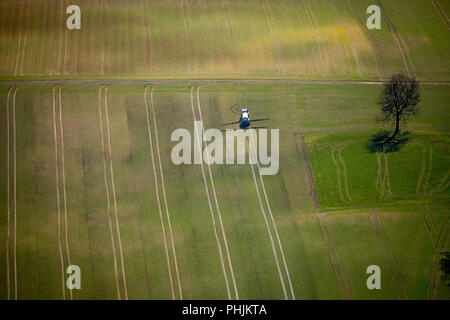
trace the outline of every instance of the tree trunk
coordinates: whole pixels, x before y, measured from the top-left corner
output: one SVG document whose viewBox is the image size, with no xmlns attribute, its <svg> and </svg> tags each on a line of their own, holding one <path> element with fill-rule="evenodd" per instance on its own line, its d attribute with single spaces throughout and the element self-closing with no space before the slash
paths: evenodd
<svg viewBox="0 0 450 320">
<path fill-rule="evenodd" d="M 400 116 L 397 112 L 396 117 L 396 127 L 394 132 L 392 136 L 393 139 L 399 132 L 399 128 Z"/>
</svg>

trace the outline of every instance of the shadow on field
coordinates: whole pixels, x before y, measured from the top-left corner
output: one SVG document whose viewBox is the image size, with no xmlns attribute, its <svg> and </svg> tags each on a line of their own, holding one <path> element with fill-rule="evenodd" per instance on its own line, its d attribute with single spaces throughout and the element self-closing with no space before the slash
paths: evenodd
<svg viewBox="0 0 450 320">
<path fill-rule="evenodd" d="M 400 150 L 410 139 L 407 132 L 392 138 L 390 135 L 390 131 L 379 131 L 370 138 L 367 144 L 367 150 L 371 153 L 379 152 L 388 153 L 396 152 Z"/>
</svg>

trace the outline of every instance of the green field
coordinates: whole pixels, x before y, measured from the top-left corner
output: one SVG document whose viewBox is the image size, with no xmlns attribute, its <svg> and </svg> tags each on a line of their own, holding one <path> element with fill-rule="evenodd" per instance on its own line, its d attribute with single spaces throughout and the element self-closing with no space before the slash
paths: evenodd
<svg viewBox="0 0 450 320">
<path fill-rule="evenodd" d="M 450 0 L 90 0 L 77 0 L 81 10 L 81 30 L 68 30 L 65 26 L 67 0 L 4 0 L 0 2 L 0 242 L 0 299 L 433 299 L 450 299 L 450 291 L 439 269 L 440 252 L 448 250 L 450 186 L 449 25 Z M 194 138 L 194 120 L 202 120 L 206 128 L 223 128 L 222 124 L 238 120 L 240 108 L 247 105 L 253 118 L 271 118 L 264 124 L 280 132 L 280 163 L 278 175 L 260 176 L 258 165 L 175 165 L 171 159 L 173 130 L 185 127 Z M 375 121 L 382 82 L 397 72 L 416 77 L 422 84 L 418 116 L 407 122 L 409 141 L 398 153 L 369 153 L 367 143 L 374 133 L 391 128 Z M 382 7 L 381 31 L 366 29 L 367 8 L 374 3 Z M 381 267 L 381 290 L 368 290 L 366 268 L 372 264 Z M 69 264 L 81 267 L 81 289 L 69 290 L 65 285 Z"/>
<path fill-rule="evenodd" d="M 229 286 L 231 298 L 248 299 L 285 299 L 284 286 L 288 298 L 305 299 L 402 299 L 449 298 L 448 286 L 436 284 L 435 244 L 447 249 L 449 191 L 448 186 L 448 109 L 441 104 L 450 98 L 447 87 L 423 87 L 422 113 L 408 127 L 415 138 L 398 153 L 388 155 L 388 183 L 382 155 L 381 180 L 377 185 L 377 155 L 366 152 L 365 141 L 378 129 L 373 119 L 378 109 L 375 102 L 381 87 L 370 85 L 202 85 L 199 90 L 200 104 L 205 128 L 216 127 L 235 118 L 236 105 L 246 102 L 255 117 L 270 116 L 269 128 L 280 128 L 280 172 L 276 175 L 262 177 L 286 262 L 286 268 L 267 206 L 263 201 L 270 228 L 269 234 L 260 205 L 250 165 L 212 165 L 210 169 L 223 225 L 221 229 L 208 169 L 204 166 L 213 214 L 210 210 L 200 165 L 174 165 L 170 159 L 172 131 L 177 128 L 193 129 L 190 86 L 153 84 L 153 106 L 151 102 L 151 88 L 146 91 L 155 168 L 153 172 L 143 84 L 114 84 L 108 88 L 106 121 L 105 88 L 101 90 L 99 115 L 99 84 L 65 84 L 61 90 L 61 119 L 59 112 L 59 90 L 50 84 L 28 84 L 17 88 L 15 109 L 9 107 L 10 149 L 10 226 L 12 235 L 16 211 L 17 290 L 19 299 L 63 299 L 61 265 L 68 266 L 67 247 L 72 262 L 82 269 L 82 289 L 73 291 L 73 299 L 125 298 L 124 275 L 129 299 L 172 299 L 172 282 L 174 297 L 186 299 L 227 299 Z M 382 272 L 382 290 L 367 290 L 365 269 L 372 264 L 380 265 Z M 0 130 L 1 180 L 6 181 L 7 130 Z M 303 147 L 307 150 L 318 201 L 318 210 L 308 182 Z M 6 256 L 7 214 L 1 214 L 1 256 Z M 0 121 L 7 124 L 6 109 L 8 86 L 2 85 Z M 121 259 L 115 216 L 110 164 L 113 168 L 115 193 L 122 252 Z M 11 297 L 14 297 L 13 240 L 9 242 Z M 13 206 L 14 192 L 14 115 L 16 127 L 16 210 Z M 7 183 L 0 185 L 1 212 L 7 212 Z M 1 276 L 1 298 L 7 298 L 6 277 Z M 233 275 L 230 267 L 221 230 L 225 231 Z M 195 114 L 198 119 L 196 92 L 194 88 L 193 99 Z M 165 209 L 164 190 L 170 219 L 171 235 Z M 0 273 L 6 275 L 6 262 L 1 259 Z M 58 152 L 58 172 L 56 168 L 55 129 Z M 220 235 L 216 240 L 213 215 Z M 334 165 L 331 150 L 335 152 L 338 168 Z M 158 207 L 158 197 L 162 206 L 162 221 Z M 257 184 L 263 198 L 261 180 Z M 61 136 L 65 139 L 63 155 Z M 340 187 L 336 170 L 340 170 Z M 105 149 L 102 153 L 102 136 Z"/>
<path fill-rule="evenodd" d="M 275 2 L 264 0 L 157 0 L 153 1 L 135 0 L 81 0 L 77 2 L 81 9 L 81 30 L 66 30 L 65 25 L 67 1 L 3 0 L 0 4 L 0 61 L 0 74 L 3 78 L 22 77 L 87 77 L 105 78 L 120 77 L 137 78 L 276 78 L 331 79 L 387 79 L 394 71 L 415 74 L 419 79 L 449 81 L 448 34 L 449 23 L 446 12 L 450 12 L 450 0 L 382 0 L 386 19 L 392 22 L 394 29 L 383 20 L 381 30 L 368 30 L 366 8 L 375 1 L 367 0 L 284 0 Z"/>
</svg>

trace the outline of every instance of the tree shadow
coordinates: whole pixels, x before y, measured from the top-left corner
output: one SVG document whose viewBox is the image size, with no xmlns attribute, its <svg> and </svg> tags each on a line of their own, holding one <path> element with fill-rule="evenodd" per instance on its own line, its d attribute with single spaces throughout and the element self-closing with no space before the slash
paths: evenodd
<svg viewBox="0 0 450 320">
<path fill-rule="evenodd" d="M 371 153 L 380 152 L 387 153 L 391 153 L 399 151 L 410 139 L 407 135 L 408 133 L 401 134 L 393 138 L 391 136 L 391 131 L 379 131 L 370 138 L 366 146 L 368 151 Z"/>
</svg>

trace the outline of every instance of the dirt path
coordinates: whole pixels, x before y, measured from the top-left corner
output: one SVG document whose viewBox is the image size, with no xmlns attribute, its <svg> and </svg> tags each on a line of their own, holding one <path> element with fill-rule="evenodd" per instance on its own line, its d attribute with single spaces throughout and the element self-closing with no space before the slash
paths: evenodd
<svg viewBox="0 0 450 320">
<path fill-rule="evenodd" d="M 120 290 L 118 270 L 117 257 L 115 245 L 115 238 L 113 230 L 112 223 L 110 199 L 109 189 L 107 179 L 107 175 L 106 152 L 104 140 L 104 130 L 103 126 L 102 113 L 101 109 L 102 109 L 101 103 L 102 99 L 102 89 L 109 85 L 103 85 L 99 88 L 98 101 L 99 118 L 100 124 L 101 141 L 102 149 L 102 155 L 104 171 L 104 180 L 107 202 L 107 210 L 108 222 L 110 233 L 112 245 L 114 266 L 114 271 L 116 284 L 117 296 L 120 301 L 121 297 L 121 293 Z"/>
<path fill-rule="evenodd" d="M 148 129 L 149 141 L 150 152 L 152 160 L 152 166 L 154 178 L 155 190 L 158 206 L 164 243 L 167 263 L 168 267 L 169 278 L 171 289 L 172 299 L 175 300 L 174 282 L 173 280 L 171 263 L 170 262 L 167 240 L 166 230 L 163 217 L 162 210 L 161 202 L 159 194 L 159 190 L 157 174 L 155 162 L 154 152 L 152 138 L 150 121 L 149 112 L 149 108 L 147 96 L 147 91 L 149 87 L 145 86 L 144 94 L 146 113 L 147 125 Z"/>
<path fill-rule="evenodd" d="M 59 170 L 59 166 L 58 153 L 59 155 L 58 146 L 58 141 L 56 121 L 56 102 L 55 91 L 61 86 L 55 86 L 52 91 L 53 113 L 53 122 L 54 136 L 55 158 L 55 170 L 56 188 L 57 210 L 58 235 L 58 242 L 59 252 L 61 267 L 61 275 L 62 287 L 63 299 L 66 300 L 65 279 L 65 270 L 63 252 L 61 222 L 61 206 L 60 195 Z"/>
<path fill-rule="evenodd" d="M 170 220 L 169 210 L 168 208 L 166 192 L 164 182 L 164 177 L 162 167 L 160 154 L 158 133 L 155 108 L 153 98 L 153 86 L 150 95 L 150 99 L 153 117 L 153 122 L 155 134 L 156 149 L 158 158 L 160 175 L 161 177 L 161 183 L 163 194 L 163 198 L 165 206 L 167 219 L 169 228 L 169 232 L 171 239 L 172 248 L 174 259 L 175 268 L 178 284 L 180 299 L 183 300 L 181 282 L 179 273 L 177 260 L 175 247 L 174 245 L 174 241 L 172 227 Z"/>
<path fill-rule="evenodd" d="M 108 147 L 109 157 L 111 183 L 113 198 L 114 209 L 116 228 L 117 235 L 118 241 L 121 264 L 123 283 L 124 287 L 125 299 L 128 300 L 127 286 L 126 281 L 126 277 L 125 273 L 123 252 L 120 231 L 118 215 L 117 208 L 117 204 L 115 188 L 114 175 L 112 159 L 111 143 L 110 130 L 109 118 L 108 113 L 108 102 L 107 95 L 109 87 L 110 86 L 106 86 L 104 96 L 104 102 L 106 123 L 108 143 Z"/>
</svg>

